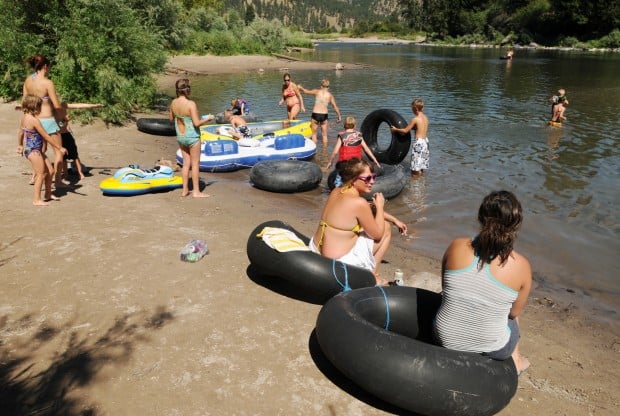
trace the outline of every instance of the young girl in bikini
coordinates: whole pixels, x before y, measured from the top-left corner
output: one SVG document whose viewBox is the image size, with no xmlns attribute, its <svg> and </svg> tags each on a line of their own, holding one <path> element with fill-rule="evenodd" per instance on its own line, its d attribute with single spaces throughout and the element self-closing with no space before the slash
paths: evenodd
<svg viewBox="0 0 620 416">
<path fill-rule="evenodd" d="M 291 81 L 291 77 L 289 73 L 285 73 L 283 77 L 284 83 L 282 87 L 282 97 L 277 105 L 281 106 L 286 102 L 287 110 L 287 116 L 289 120 L 296 120 L 297 116 L 300 111 L 304 112 L 306 111 L 304 105 L 303 98 L 297 85 Z"/>
<path fill-rule="evenodd" d="M 55 154 L 63 155 L 67 153 L 66 149 L 58 145 L 45 130 L 38 116 L 41 112 L 42 100 L 40 97 L 33 95 L 26 95 L 22 103 L 22 107 L 23 115 L 20 121 L 18 133 L 18 140 L 17 153 L 22 154 L 30 161 L 34 172 L 34 196 L 33 205 L 38 206 L 45 206 L 49 205 L 48 201 L 61 199 L 52 194 L 51 188 L 52 184 L 52 179 L 50 171 L 46 162 L 46 157 L 43 151 L 44 142 L 48 142 L 54 149 Z M 41 196 L 42 185 L 45 180 L 45 195 L 43 200 Z"/>
</svg>

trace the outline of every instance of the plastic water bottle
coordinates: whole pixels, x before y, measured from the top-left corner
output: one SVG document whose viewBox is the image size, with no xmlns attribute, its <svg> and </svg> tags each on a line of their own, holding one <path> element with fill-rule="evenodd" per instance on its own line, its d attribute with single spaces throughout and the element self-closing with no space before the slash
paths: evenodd
<svg viewBox="0 0 620 416">
<path fill-rule="evenodd" d="M 334 185 L 335 187 L 339 187 L 343 185 L 342 179 L 339 173 L 337 173 L 334 181 Z"/>
<path fill-rule="evenodd" d="M 207 243 L 203 240 L 192 240 L 182 248 L 180 252 L 180 260 L 188 262 L 196 262 L 206 255 L 208 252 Z"/>
<path fill-rule="evenodd" d="M 399 286 L 403 286 L 404 285 L 403 278 L 403 273 L 400 269 L 396 269 L 394 273 L 394 281 L 395 285 Z"/>
</svg>

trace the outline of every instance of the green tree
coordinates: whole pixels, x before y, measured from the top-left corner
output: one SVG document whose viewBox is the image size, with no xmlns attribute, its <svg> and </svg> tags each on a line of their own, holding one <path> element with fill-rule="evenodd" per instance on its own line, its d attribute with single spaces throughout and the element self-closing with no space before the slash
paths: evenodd
<svg viewBox="0 0 620 416">
<path fill-rule="evenodd" d="M 238 33 L 242 31 L 245 25 L 244 19 L 243 21 L 238 11 L 233 9 L 228 12 L 228 16 L 227 23 L 229 29 L 236 33 Z"/>
<path fill-rule="evenodd" d="M 422 0 L 401 0 L 399 2 L 403 17 L 409 27 L 418 30 L 423 30 L 423 9 Z"/>
<path fill-rule="evenodd" d="M 129 117 L 132 111 L 149 106 L 156 92 L 156 87 L 152 74 L 162 70 L 167 58 L 160 35 L 143 25 L 137 11 L 133 9 L 123 0 L 66 0 L 66 7 L 68 14 L 67 18 L 57 22 L 58 31 L 60 35 L 54 72 L 59 85 L 59 90 L 64 100 L 73 101 L 97 101 L 107 105 L 100 111 L 104 119 L 111 122 L 120 122 Z"/>
<path fill-rule="evenodd" d="M 27 20 L 24 9 L 24 2 L 16 2 L 12 0 L 0 0 L 0 34 L 0 95 L 6 99 L 13 100 L 21 97 L 23 81 L 27 70 L 25 59 L 37 53 L 49 54 L 49 50 L 43 48 L 43 37 L 34 33 L 24 30 Z"/>
<path fill-rule="evenodd" d="M 132 9 L 138 11 L 143 25 L 150 29 L 160 33 L 163 38 L 166 42 L 166 47 L 171 48 L 176 48 L 183 44 L 184 30 L 181 19 L 183 10 L 183 4 L 178 0 L 128 0 L 128 3 Z"/>
<path fill-rule="evenodd" d="M 244 20 L 246 25 L 248 25 L 252 23 L 256 18 L 254 7 L 252 4 L 249 4 L 246 9 Z"/>
</svg>

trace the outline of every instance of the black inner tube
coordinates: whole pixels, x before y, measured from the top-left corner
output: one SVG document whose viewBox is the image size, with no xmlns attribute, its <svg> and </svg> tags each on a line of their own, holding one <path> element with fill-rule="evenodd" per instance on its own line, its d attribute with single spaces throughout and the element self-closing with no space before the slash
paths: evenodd
<svg viewBox="0 0 620 416">
<path fill-rule="evenodd" d="M 403 161 L 407 154 L 411 145 L 411 133 L 404 134 L 390 133 L 391 139 L 389 146 L 385 149 L 380 148 L 378 141 L 378 134 L 380 126 L 385 123 L 387 128 L 394 126 L 400 128 L 406 127 L 408 123 L 400 114 L 395 111 L 388 109 L 379 109 L 373 111 L 367 115 L 362 124 L 361 131 L 365 141 L 377 159 L 380 163 L 397 164 Z"/>
<path fill-rule="evenodd" d="M 175 136 L 176 134 L 175 128 L 173 122 L 165 118 L 140 118 L 137 122 L 137 127 L 139 131 L 150 134 L 162 136 Z"/>
</svg>

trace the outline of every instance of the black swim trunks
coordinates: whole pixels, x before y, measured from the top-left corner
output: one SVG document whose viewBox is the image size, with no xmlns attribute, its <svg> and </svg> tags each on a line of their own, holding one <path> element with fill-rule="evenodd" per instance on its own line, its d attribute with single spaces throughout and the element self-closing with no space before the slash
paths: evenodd
<svg viewBox="0 0 620 416">
<path fill-rule="evenodd" d="M 61 133 L 62 143 L 62 147 L 66 148 L 68 153 L 64 155 L 63 160 L 72 160 L 79 159 L 77 147 L 75 140 L 71 132 Z"/>
<path fill-rule="evenodd" d="M 320 124 L 328 120 L 328 114 L 319 113 L 315 113 L 313 112 L 311 116 L 311 118 Z"/>
</svg>

